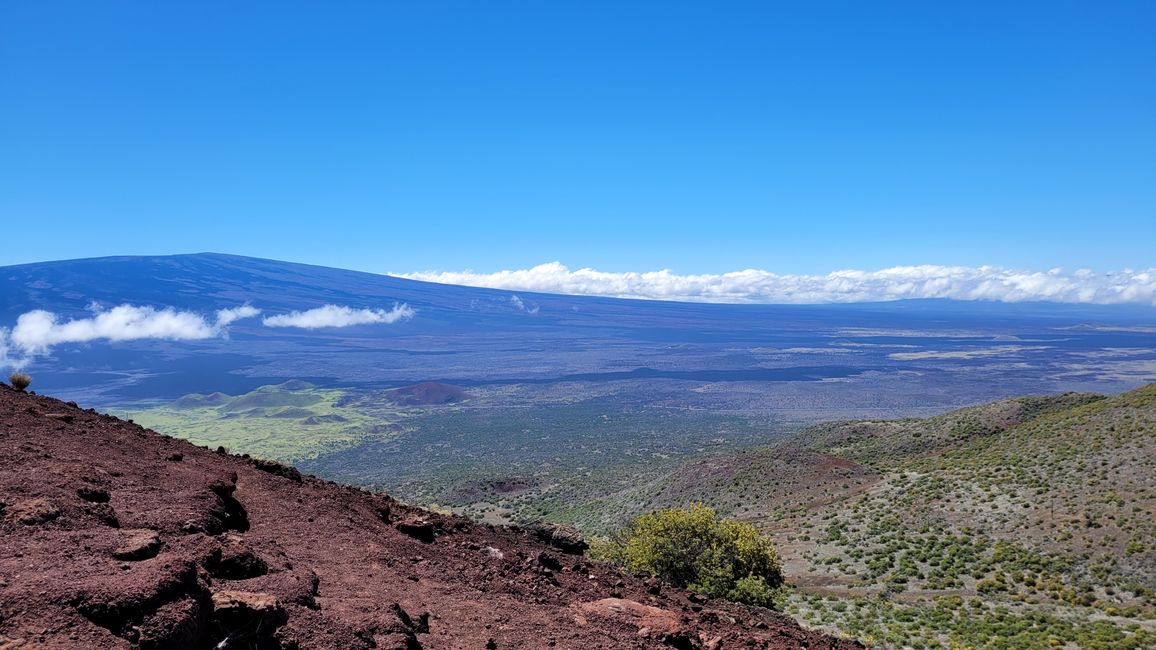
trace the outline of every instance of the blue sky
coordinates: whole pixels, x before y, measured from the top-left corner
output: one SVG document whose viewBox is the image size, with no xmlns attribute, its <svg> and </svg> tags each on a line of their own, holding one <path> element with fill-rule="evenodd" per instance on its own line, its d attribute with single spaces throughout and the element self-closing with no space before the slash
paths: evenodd
<svg viewBox="0 0 1156 650">
<path fill-rule="evenodd" d="M 0 9 L 0 210 L 5 236 L 0 265 L 87 256 L 217 251 L 380 271 L 521 269 L 552 260 L 609 271 L 675 270 L 680 273 L 713 273 L 749 268 L 796 274 L 920 264 L 1109 270 L 1156 267 L 1156 2 L 730 2 L 338 2 L 62 2 L 9 0 Z"/>
</svg>

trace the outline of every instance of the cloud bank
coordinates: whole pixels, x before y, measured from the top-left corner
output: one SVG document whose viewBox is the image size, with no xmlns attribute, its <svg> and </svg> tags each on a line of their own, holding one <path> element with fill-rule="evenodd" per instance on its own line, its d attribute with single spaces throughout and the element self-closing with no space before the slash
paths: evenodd
<svg viewBox="0 0 1156 650">
<path fill-rule="evenodd" d="M 262 322 L 267 327 L 289 327 L 311 329 L 341 327 L 364 324 L 389 324 L 412 318 L 416 312 L 406 304 L 395 304 L 391 310 L 377 309 L 354 309 L 350 307 L 329 304 L 321 307 L 305 311 L 294 311 L 287 314 L 265 317 Z"/>
<path fill-rule="evenodd" d="M 12 329 L 0 327 L 0 368 L 12 367 L 18 369 L 28 365 L 35 356 L 48 354 L 55 345 L 96 341 L 123 341 L 147 339 L 168 340 L 197 340 L 228 336 L 228 326 L 240 320 L 258 316 L 262 311 L 248 304 L 216 311 L 212 318 L 191 311 L 125 304 L 108 309 L 94 305 L 89 308 L 93 313 L 92 317 L 63 320 L 55 313 L 45 310 L 33 310 L 20 315 Z M 368 324 L 388 324 L 411 318 L 417 313 L 406 304 L 395 304 L 391 310 L 377 309 L 356 309 L 345 306 L 329 305 L 306 311 L 297 311 L 263 318 L 262 325 L 270 327 L 292 327 L 310 329 Z"/>
<path fill-rule="evenodd" d="M 1042 301 L 1062 303 L 1156 305 L 1156 268 L 1099 273 L 1083 269 L 1068 273 L 1059 268 L 1041 272 L 987 266 L 975 267 L 925 265 L 895 267 L 876 271 L 842 270 L 823 275 L 784 275 L 753 269 L 722 274 L 680 275 L 668 271 L 613 273 L 586 268 L 573 271 L 557 261 L 521 270 L 506 270 L 488 274 L 469 272 L 429 272 L 393 274 L 406 279 L 509 290 L 627 298 L 724 303 L 827 303 L 868 302 L 936 298 L 1009 302 Z"/>
</svg>

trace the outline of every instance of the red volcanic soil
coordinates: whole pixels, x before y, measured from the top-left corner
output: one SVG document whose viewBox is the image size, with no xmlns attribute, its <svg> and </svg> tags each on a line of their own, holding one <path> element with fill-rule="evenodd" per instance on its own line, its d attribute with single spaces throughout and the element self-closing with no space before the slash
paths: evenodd
<svg viewBox="0 0 1156 650">
<path fill-rule="evenodd" d="M 583 559 L 573 538 L 560 529 L 497 528 L 407 507 L 389 498 L 302 475 L 291 467 L 218 453 L 46 397 L 19 393 L 0 383 L 0 648 L 260 648 L 390 649 L 635 648 L 853 648 L 862 646 L 803 630 L 787 617 L 770 611 L 706 599 Z"/>
<path fill-rule="evenodd" d="M 399 404 L 414 406 L 451 404 L 463 401 L 469 397 L 468 393 L 463 389 L 457 386 L 432 382 L 421 383 L 386 391 L 385 393 L 388 398 Z"/>
</svg>

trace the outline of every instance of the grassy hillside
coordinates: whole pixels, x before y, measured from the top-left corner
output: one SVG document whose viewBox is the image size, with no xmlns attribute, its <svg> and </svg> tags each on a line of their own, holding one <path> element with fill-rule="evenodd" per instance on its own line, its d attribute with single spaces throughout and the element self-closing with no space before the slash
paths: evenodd
<svg viewBox="0 0 1156 650">
<path fill-rule="evenodd" d="M 932 453 L 979 438 L 999 433 L 1046 415 L 1104 399 L 1098 395 L 1083 393 L 1067 393 L 1057 396 L 1019 397 L 953 411 L 936 417 L 895 420 L 838 422 L 815 425 L 793 436 L 789 444 L 825 452 L 862 463 L 884 465 L 923 454 Z"/>
<path fill-rule="evenodd" d="M 1139 648 L 1156 642 L 1156 384 L 1112 398 L 1075 394 L 1006 400 L 926 419 L 842 422 L 811 427 L 769 448 L 697 462 L 638 490 L 642 497 L 619 503 L 649 507 L 701 501 L 756 524 L 774 536 L 796 590 L 791 609 L 806 622 L 894 647 L 1034 647 Z"/>
<path fill-rule="evenodd" d="M 118 411 L 117 415 L 166 434 L 187 439 L 196 444 L 212 447 L 224 446 L 235 453 L 246 453 L 259 457 L 291 462 L 313 458 L 319 455 L 355 446 L 370 437 L 385 439 L 396 435 L 394 424 L 402 418 L 401 414 L 391 414 L 378 409 L 372 413 L 350 407 L 343 391 L 317 388 L 305 382 L 291 381 L 280 385 L 264 386 L 243 395 L 231 396 L 220 393 L 187 395 L 167 405 L 142 409 Z"/>
</svg>

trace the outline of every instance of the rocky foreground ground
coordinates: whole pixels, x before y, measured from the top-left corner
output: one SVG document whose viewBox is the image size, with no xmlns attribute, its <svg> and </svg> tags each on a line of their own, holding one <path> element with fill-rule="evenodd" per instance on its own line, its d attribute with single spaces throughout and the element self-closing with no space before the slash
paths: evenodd
<svg viewBox="0 0 1156 650">
<path fill-rule="evenodd" d="M 669 648 L 715 650 L 726 648 L 854 648 L 860 645 L 804 630 L 789 618 L 767 610 L 707 599 L 583 559 L 580 540 L 555 527 L 494 528 L 405 506 L 389 498 L 307 476 L 279 464 L 218 453 L 56 399 L 18 392 L 0 383 L 0 648 L 317 648 L 356 649 Z"/>
</svg>

